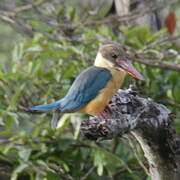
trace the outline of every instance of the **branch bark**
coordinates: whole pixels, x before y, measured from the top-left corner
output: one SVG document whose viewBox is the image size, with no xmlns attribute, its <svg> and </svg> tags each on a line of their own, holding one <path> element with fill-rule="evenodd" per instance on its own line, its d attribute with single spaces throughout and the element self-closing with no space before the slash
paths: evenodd
<svg viewBox="0 0 180 180">
<path fill-rule="evenodd" d="M 81 131 L 87 138 L 92 139 L 98 141 L 119 137 L 127 133 L 131 132 L 140 144 L 143 150 L 148 162 L 149 166 L 149 172 L 153 180 L 167 180 L 175 178 L 176 170 L 176 162 L 175 158 L 178 148 L 176 144 L 175 138 L 175 132 L 172 125 L 172 120 L 173 120 L 171 112 L 164 106 L 155 102 L 148 98 L 143 98 L 138 96 L 136 92 L 135 92 L 130 89 L 124 90 L 119 90 L 110 103 L 110 105 L 113 109 L 113 113 L 107 112 L 110 118 L 109 120 L 105 120 L 98 116 L 91 117 L 88 119 L 83 121 L 81 127 Z"/>
<path fill-rule="evenodd" d="M 168 62 L 159 61 L 154 59 L 155 60 L 147 59 L 146 57 L 146 60 L 138 58 L 134 58 L 133 61 L 138 62 L 138 63 L 150 66 L 159 68 L 164 69 L 171 70 L 175 71 L 180 72 L 180 64 Z"/>
</svg>

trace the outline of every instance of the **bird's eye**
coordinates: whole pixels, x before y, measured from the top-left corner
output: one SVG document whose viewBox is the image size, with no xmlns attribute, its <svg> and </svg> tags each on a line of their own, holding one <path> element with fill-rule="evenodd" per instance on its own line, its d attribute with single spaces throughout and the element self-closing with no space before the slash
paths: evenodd
<svg viewBox="0 0 180 180">
<path fill-rule="evenodd" d="M 117 55 L 113 54 L 112 56 L 114 59 L 117 58 Z"/>
</svg>

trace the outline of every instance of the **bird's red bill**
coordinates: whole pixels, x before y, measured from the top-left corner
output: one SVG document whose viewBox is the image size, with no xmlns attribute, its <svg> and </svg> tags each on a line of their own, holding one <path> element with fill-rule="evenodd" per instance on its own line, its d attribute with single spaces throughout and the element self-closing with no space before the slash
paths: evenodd
<svg viewBox="0 0 180 180">
<path fill-rule="evenodd" d="M 127 60 L 118 60 L 116 61 L 119 67 L 134 77 L 140 80 L 144 80 L 143 76 L 140 74 L 132 64 L 131 61 Z"/>
</svg>

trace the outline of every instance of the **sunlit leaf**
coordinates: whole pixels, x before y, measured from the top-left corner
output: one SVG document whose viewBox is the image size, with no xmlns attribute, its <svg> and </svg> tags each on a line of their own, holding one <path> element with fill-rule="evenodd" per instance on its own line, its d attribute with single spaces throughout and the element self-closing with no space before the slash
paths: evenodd
<svg viewBox="0 0 180 180">
<path fill-rule="evenodd" d="M 16 180 L 17 179 L 19 174 L 25 169 L 28 167 L 28 164 L 22 163 L 24 164 L 21 164 L 18 166 L 16 168 L 12 173 L 11 178 L 11 180 Z"/>
</svg>

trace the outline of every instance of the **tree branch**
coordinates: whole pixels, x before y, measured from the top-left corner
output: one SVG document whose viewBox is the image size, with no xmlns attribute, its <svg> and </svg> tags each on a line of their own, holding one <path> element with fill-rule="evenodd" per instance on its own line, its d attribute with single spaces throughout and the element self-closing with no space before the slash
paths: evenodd
<svg viewBox="0 0 180 180">
<path fill-rule="evenodd" d="M 132 21 L 144 15 L 152 12 L 166 7 L 176 3 L 179 1 L 177 0 L 173 0 L 175 1 L 170 1 L 166 3 L 161 3 L 157 6 L 151 6 L 142 10 L 140 13 L 139 10 L 127 15 L 121 16 L 114 15 L 114 16 L 107 17 L 103 19 L 95 21 L 88 21 L 82 22 L 75 24 L 63 24 L 55 23 L 53 20 L 53 24 L 51 23 L 48 24 L 50 25 L 59 29 L 59 28 L 70 29 L 72 30 L 78 28 L 86 26 L 86 27 L 89 26 L 100 24 L 106 24 L 119 23 L 123 22 Z M 12 11 L 2 10 L 0 10 L 0 18 L 4 21 L 11 24 L 16 23 L 15 19 L 14 18 L 18 19 L 19 21 L 23 21 L 25 25 L 26 24 L 19 15 L 18 18 L 16 15 L 21 12 L 31 9 L 40 5 L 46 1 L 44 0 L 40 0 L 33 4 L 29 4 L 24 6 L 19 7 Z M 48 33 L 46 34 L 49 36 L 50 36 Z M 55 35 L 54 38 L 55 39 L 56 39 Z M 56 19 L 55 16 L 54 19 Z"/>
<path fill-rule="evenodd" d="M 143 64 L 154 67 L 159 67 L 157 68 L 172 70 L 180 72 L 180 64 L 177 64 L 169 62 L 164 62 L 157 60 L 149 60 L 146 58 L 139 59 L 137 58 L 133 58 L 133 61 L 137 62 L 141 64 Z"/>
<path fill-rule="evenodd" d="M 85 136 L 91 139 L 99 141 L 107 139 L 111 139 L 122 135 L 131 131 L 134 136 L 140 144 L 144 152 L 149 164 L 149 171 L 151 175 L 152 179 L 165 180 L 174 179 L 176 166 L 175 155 L 178 148 L 174 137 L 175 133 L 173 127 L 171 126 L 172 122 L 172 116 L 170 111 L 165 106 L 156 103 L 152 100 L 148 98 L 143 98 L 138 96 L 136 92 L 135 92 L 130 89 L 120 90 L 113 98 L 110 105 L 113 109 L 113 113 L 108 113 L 110 120 L 105 120 L 98 116 L 91 117 L 88 119 L 83 121 L 81 126 L 81 130 Z"/>
<path fill-rule="evenodd" d="M 142 10 L 140 13 L 139 10 L 135 11 L 134 12 L 127 15 L 120 16 L 116 15 L 111 16 L 100 20 L 93 21 L 89 21 L 83 22 L 76 24 L 57 24 L 54 26 L 57 26 L 63 28 L 72 29 L 79 28 L 85 26 L 89 26 L 101 24 L 105 24 L 120 23 L 126 22 L 133 21 L 138 18 L 144 16 L 146 14 L 153 13 L 151 12 L 159 10 L 176 3 L 179 1 L 177 0 L 173 1 L 169 1 L 166 3 L 159 3 L 159 5 L 151 6 Z"/>
<path fill-rule="evenodd" d="M 44 3 L 46 1 L 44 0 L 38 0 L 37 2 L 30 4 L 25 5 L 17 8 L 13 11 L 15 17 L 18 13 L 22 13 L 21 12 L 29 10 L 38 6 Z"/>
<path fill-rule="evenodd" d="M 10 11 L 5 10 L 7 11 L 2 11 L 0 12 L 6 16 L 11 17 L 13 17 L 22 12 L 25 11 L 29 10 L 38 6 L 44 3 L 46 1 L 44 0 L 38 0 L 37 2 L 33 3 L 18 7 L 13 10 L 10 8 L 8 8 L 12 10 Z"/>
</svg>

